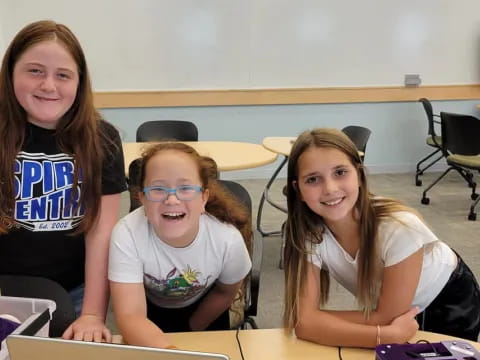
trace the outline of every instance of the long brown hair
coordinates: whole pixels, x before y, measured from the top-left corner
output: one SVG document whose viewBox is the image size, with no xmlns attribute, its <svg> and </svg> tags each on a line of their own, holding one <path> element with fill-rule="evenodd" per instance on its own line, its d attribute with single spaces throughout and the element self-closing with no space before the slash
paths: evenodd
<svg viewBox="0 0 480 360">
<path fill-rule="evenodd" d="M 9 224 L 13 222 L 15 202 L 14 187 L 14 160 L 24 144 L 27 121 L 27 114 L 15 97 L 13 82 L 13 73 L 15 65 L 24 52 L 36 44 L 46 41 L 56 41 L 67 50 L 76 62 L 79 76 L 79 82 L 75 99 L 71 107 L 59 121 L 55 130 L 55 139 L 60 149 L 64 152 L 74 156 L 75 164 L 71 201 L 78 193 L 79 174 L 81 170 L 82 182 L 79 205 L 83 206 L 85 210 L 85 215 L 76 233 L 90 229 L 93 225 L 97 217 L 101 194 L 101 174 L 104 149 L 101 145 L 102 140 L 109 141 L 99 125 L 100 116 L 94 107 L 90 78 L 83 50 L 74 34 L 64 25 L 49 21 L 38 21 L 25 26 L 15 37 L 10 44 L 5 53 L 0 71 L 0 137 L 2 144 L 0 151 L 0 221 L 0 234 L 8 232 Z"/>
<path fill-rule="evenodd" d="M 297 139 L 293 146 L 289 157 L 287 181 L 287 193 L 288 215 L 285 231 L 285 280 L 286 284 L 284 322 L 286 329 L 292 329 L 297 325 L 299 318 L 299 299 L 305 290 L 305 282 L 308 262 L 306 257 L 312 255 L 312 250 L 307 244 L 315 245 L 321 242 L 325 226 L 320 216 L 315 213 L 302 201 L 297 189 L 293 185 L 298 179 L 298 161 L 300 156 L 311 147 L 328 148 L 337 149 L 346 155 L 358 173 L 359 183 L 359 194 L 355 206 L 359 215 L 360 234 L 360 241 L 358 259 L 357 292 L 356 297 L 366 316 L 375 308 L 379 290 L 379 284 L 376 280 L 380 272 L 380 260 L 377 248 L 378 244 L 377 239 L 378 226 L 382 219 L 392 217 L 394 212 L 405 211 L 416 212 L 394 199 L 374 197 L 369 191 L 365 170 L 357 149 L 351 140 L 342 132 L 336 129 L 319 128 L 303 132 Z M 329 286 L 329 274 L 323 268 L 320 273 L 320 306 L 328 300 Z"/>
<path fill-rule="evenodd" d="M 142 155 L 139 186 L 143 187 L 146 176 L 146 167 L 149 160 L 159 152 L 168 150 L 181 152 L 190 156 L 196 164 L 201 182 L 203 191 L 208 189 L 209 195 L 205 208 L 207 212 L 215 217 L 222 222 L 234 225 L 241 233 L 250 252 L 251 250 L 251 239 L 252 235 L 251 224 L 251 217 L 249 210 L 219 184 L 216 177 L 217 171 L 215 162 L 210 158 L 199 155 L 197 151 L 188 145 L 180 142 L 167 141 L 152 145 L 146 148 Z"/>
</svg>

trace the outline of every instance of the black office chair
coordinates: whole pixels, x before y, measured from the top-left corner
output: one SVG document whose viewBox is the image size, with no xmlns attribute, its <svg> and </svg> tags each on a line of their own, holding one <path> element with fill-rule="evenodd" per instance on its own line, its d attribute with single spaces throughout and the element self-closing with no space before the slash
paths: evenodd
<svg viewBox="0 0 480 360">
<path fill-rule="evenodd" d="M 243 316 L 243 320 L 240 326 L 245 329 L 248 323 L 254 329 L 258 328 L 254 318 L 257 314 L 260 277 L 263 252 L 263 239 L 260 233 L 254 229 L 252 229 L 253 233 L 252 246 L 251 252 L 252 268 L 246 287 L 245 302 Z M 251 198 L 247 190 L 240 184 L 234 181 L 222 180 L 217 181 L 237 197 L 241 203 L 245 205 L 252 215 L 252 203 Z"/>
<path fill-rule="evenodd" d="M 372 131 L 365 127 L 359 126 L 355 126 L 351 126 L 343 127 L 342 131 L 350 138 L 357 148 L 357 149 L 363 153 L 361 156 L 362 162 L 365 156 L 367 144 Z"/>
<path fill-rule="evenodd" d="M 139 126 L 136 133 L 136 142 L 147 142 L 168 139 L 173 139 L 181 141 L 198 141 L 198 130 L 195 124 L 189 121 L 175 120 L 159 120 L 155 121 L 147 121 Z"/>
<path fill-rule="evenodd" d="M 474 210 L 480 199 L 476 191 L 476 184 L 473 180 L 473 174 L 468 170 L 475 170 L 480 171 L 480 120 L 473 116 L 469 115 L 455 114 L 443 112 L 440 113 L 442 128 L 442 151 L 446 159 L 449 166 L 423 193 L 421 203 L 427 205 L 431 201 L 426 195 L 428 191 L 444 177 L 448 173 L 452 170 L 456 170 L 469 184 L 472 189 L 471 199 L 475 201 L 471 204 L 468 220 L 476 220 L 476 214 Z"/>
<path fill-rule="evenodd" d="M 138 159 L 133 160 L 129 165 L 127 182 L 130 199 L 130 207 L 129 211 L 131 212 L 142 205 L 139 199 L 139 194 L 141 191 L 140 179 L 141 163 L 141 158 L 136 158 Z"/>
<path fill-rule="evenodd" d="M 67 328 L 75 319 L 75 312 L 73 303 L 69 294 L 61 285 L 49 279 L 40 277 L 16 275 L 0 275 L 0 284 L 1 294 L 5 296 L 47 299 L 55 301 L 56 305 L 56 309 L 52 316 L 52 319 L 49 326 L 49 337 L 60 337 Z"/>
<path fill-rule="evenodd" d="M 149 121 L 142 124 L 138 127 L 136 134 L 136 142 L 145 142 L 167 140 L 190 141 L 198 141 L 198 130 L 194 123 L 188 121 L 174 120 L 160 120 L 156 121 Z M 129 164 L 128 179 L 127 179 L 130 198 L 130 212 L 141 206 L 138 196 L 140 189 L 140 179 L 141 159 L 136 159 Z"/>
<path fill-rule="evenodd" d="M 433 113 L 433 109 L 432 105 L 429 100 L 424 98 L 417 100 L 422 103 L 427 117 L 428 125 L 428 135 L 426 139 L 426 144 L 434 148 L 432 152 L 423 158 L 418 162 L 416 166 L 415 183 L 416 186 L 421 186 L 422 182 L 419 178 L 419 176 L 423 175 L 424 171 L 432 166 L 445 156 L 442 150 L 442 137 L 437 133 L 435 128 L 435 124 L 440 124 L 440 121 L 434 119 L 441 117 L 438 115 Z M 440 152 L 440 155 L 432 161 L 428 163 L 425 167 L 421 168 L 421 166 L 424 162 L 428 160 Z"/>
</svg>

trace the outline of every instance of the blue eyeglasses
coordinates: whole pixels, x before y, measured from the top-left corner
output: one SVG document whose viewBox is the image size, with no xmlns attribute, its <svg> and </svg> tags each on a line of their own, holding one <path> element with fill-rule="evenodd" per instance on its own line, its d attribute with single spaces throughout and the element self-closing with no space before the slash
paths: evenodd
<svg viewBox="0 0 480 360">
<path fill-rule="evenodd" d="M 186 201 L 193 200 L 202 190 L 202 186 L 188 185 L 183 185 L 173 188 L 169 188 L 161 186 L 144 187 L 143 192 L 146 196 L 148 200 L 156 202 L 160 202 L 166 200 L 170 194 L 175 194 L 178 200 L 182 200 Z"/>
</svg>

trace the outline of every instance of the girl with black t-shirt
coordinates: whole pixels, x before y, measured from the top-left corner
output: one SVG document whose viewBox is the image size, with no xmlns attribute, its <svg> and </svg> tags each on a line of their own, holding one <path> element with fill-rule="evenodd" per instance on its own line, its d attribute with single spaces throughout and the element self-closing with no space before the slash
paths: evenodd
<svg viewBox="0 0 480 360">
<path fill-rule="evenodd" d="M 0 160 L 0 274 L 11 274 L 47 277 L 61 284 L 73 297 L 79 316 L 66 330 L 62 337 L 90 341 L 110 340 L 111 336 L 104 324 L 108 300 L 107 275 L 108 248 L 111 231 L 117 219 L 121 193 L 125 187 L 122 149 L 118 132 L 110 125 L 102 120 L 94 107 L 91 85 L 84 54 L 76 37 L 66 26 L 50 21 L 40 21 L 29 24 L 16 35 L 6 51 L 0 72 Z"/>
</svg>

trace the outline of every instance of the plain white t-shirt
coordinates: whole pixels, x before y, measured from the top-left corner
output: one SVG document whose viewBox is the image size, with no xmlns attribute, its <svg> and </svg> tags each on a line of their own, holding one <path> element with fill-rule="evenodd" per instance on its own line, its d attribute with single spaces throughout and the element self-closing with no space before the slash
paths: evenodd
<svg viewBox="0 0 480 360">
<path fill-rule="evenodd" d="M 432 232 L 415 214 L 405 211 L 393 213 L 394 218 L 388 218 L 380 222 L 378 230 L 378 237 L 381 260 L 385 268 L 397 264 L 423 247 L 424 251 L 423 263 L 419 283 L 411 306 L 418 306 L 421 312 L 431 303 L 444 287 L 456 266 L 456 257 L 453 251 L 444 243 L 439 240 Z M 326 227 L 322 243 L 314 244 L 312 250 L 311 262 L 318 267 L 329 271 L 331 276 L 351 293 L 356 296 L 357 285 L 358 253 L 354 259 L 341 247 L 330 230 Z M 402 292 L 400 283 L 398 290 Z"/>
<path fill-rule="evenodd" d="M 200 216 L 199 231 L 195 239 L 187 247 L 179 248 L 172 247 L 158 238 L 153 228 L 145 216 L 142 206 L 120 220 L 113 229 L 110 246 L 109 263 L 109 280 L 124 283 L 144 283 L 146 294 L 149 300 L 158 306 L 169 308 L 178 308 L 187 306 L 193 303 L 203 295 L 217 280 L 224 284 L 233 284 L 242 280 L 249 273 L 251 266 L 251 262 L 242 234 L 232 225 L 223 223 L 211 215 L 205 214 Z"/>
</svg>

